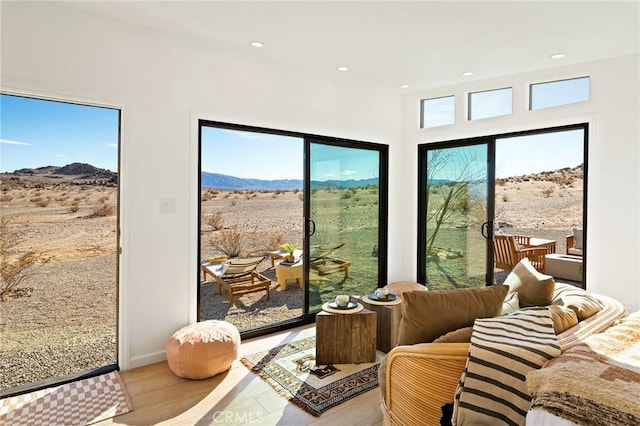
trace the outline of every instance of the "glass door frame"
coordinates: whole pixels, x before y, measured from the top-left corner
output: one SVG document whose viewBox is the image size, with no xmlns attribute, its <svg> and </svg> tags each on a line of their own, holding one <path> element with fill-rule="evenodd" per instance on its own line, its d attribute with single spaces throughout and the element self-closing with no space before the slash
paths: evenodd
<svg viewBox="0 0 640 426">
<path fill-rule="evenodd" d="M 488 203 L 487 207 L 488 217 L 487 262 L 486 285 L 492 285 L 494 276 L 494 247 L 493 238 L 495 211 L 495 149 L 497 140 L 515 137 L 528 136 L 576 130 L 583 130 L 583 204 L 582 208 L 584 245 L 583 252 L 583 271 L 582 288 L 586 288 L 587 278 L 587 216 L 588 186 L 588 155 L 589 123 L 584 122 L 574 124 L 499 134 L 446 141 L 418 144 L 418 192 L 417 197 L 418 201 L 417 246 L 417 281 L 426 285 L 426 207 L 426 179 L 427 151 L 434 149 L 451 148 L 482 144 L 487 144 L 488 154 Z"/>
<path fill-rule="evenodd" d="M 308 238 L 309 228 L 310 196 L 309 186 L 310 182 L 310 159 L 309 150 L 311 142 L 316 143 L 354 148 L 374 149 L 380 151 L 379 204 L 379 260 L 378 287 L 386 286 L 387 274 L 388 182 L 388 145 L 312 134 L 209 120 L 198 119 L 198 175 L 197 179 L 198 193 L 200 193 L 202 182 L 201 176 L 202 164 L 202 127 L 212 127 L 240 131 L 264 133 L 299 138 L 303 139 L 304 147 L 304 158 L 303 191 L 304 195 L 303 208 L 303 248 L 308 254 L 309 246 Z M 302 316 L 265 326 L 260 326 L 240 331 L 241 339 L 248 339 L 288 329 L 315 322 L 316 313 L 309 313 L 309 271 L 308 262 L 304 263 L 303 309 Z M 200 197 L 198 197 L 197 206 L 198 223 L 197 238 L 198 245 L 197 249 L 196 280 L 197 292 L 196 309 L 197 321 L 201 321 L 200 304 L 200 274 L 202 237 L 200 231 L 200 223 L 202 215 L 202 207 Z"/>
<path fill-rule="evenodd" d="M 311 215 L 311 179 L 312 161 L 310 153 L 312 144 L 320 144 L 338 147 L 375 151 L 379 152 L 378 188 L 379 201 L 378 206 L 378 275 L 377 289 L 387 285 L 388 234 L 388 172 L 389 168 L 388 159 L 388 145 L 334 138 L 308 135 L 305 139 L 304 196 L 304 253 L 310 253 L 310 238 L 315 229 L 315 225 L 310 229 L 313 221 Z M 309 297 L 309 279 L 310 269 L 309 262 L 305 262 L 304 266 L 305 288 L 305 313 L 315 316 L 316 312 L 310 314 Z"/>
<path fill-rule="evenodd" d="M 115 303 L 115 362 L 108 364 L 75 372 L 61 376 L 55 377 L 0 390 L 0 398 L 6 398 L 37 391 L 51 387 L 64 385 L 76 381 L 90 378 L 120 370 L 120 364 L 122 352 L 121 343 L 121 296 L 122 231 L 122 222 L 124 206 L 122 199 L 122 148 L 123 106 L 116 104 L 69 97 L 55 96 L 48 94 L 9 89 L 0 89 L 0 95 L 19 97 L 28 99 L 87 107 L 111 109 L 117 112 L 117 131 L 116 176 L 117 174 L 115 213 L 116 217 L 115 256 Z"/>
<path fill-rule="evenodd" d="M 493 282 L 493 246 L 492 242 L 493 232 L 494 203 L 488 202 L 495 198 L 495 140 L 489 137 L 474 138 L 454 141 L 438 142 L 418 145 L 418 237 L 417 278 L 418 282 L 427 285 L 426 267 L 427 263 L 427 225 L 426 221 L 427 211 L 427 164 L 428 152 L 432 150 L 458 148 L 482 145 L 486 146 L 487 152 L 486 157 L 488 161 L 486 179 L 487 185 L 487 203 L 486 207 L 487 215 L 486 220 L 488 235 L 486 250 L 486 282 Z"/>
</svg>

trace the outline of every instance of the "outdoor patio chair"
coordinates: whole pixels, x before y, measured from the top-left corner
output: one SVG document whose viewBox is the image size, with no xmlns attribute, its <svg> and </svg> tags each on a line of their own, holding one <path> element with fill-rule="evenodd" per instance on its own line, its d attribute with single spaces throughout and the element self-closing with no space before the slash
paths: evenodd
<svg viewBox="0 0 640 426">
<path fill-rule="evenodd" d="M 208 273 L 213 276 L 218 286 L 219 294 L 222 294 L 222 288 L 226 289 L 229 295 L 230 306 L 235 306 L 235 296 L 261 291 L 266 291 L 267 300 L 270 300 L 270 290 L 271 280 L 263 275 L 256 271 L 257 266 L 264 260 L 263 256 L 243 259 L 232 259 L 227 263 L 222 266 L 220 270 L 212 270 L 203 265 L 203 272 Z"/>
<path fill-rule="evenodd" d="M 344 279 L 348 278 L 348 270 L 350 266 L 350 262 L 336 258 L 333 254 L 334 251 L 344 246 L 344 242 L 335 246 L 321 246 L 321 245 L 310 247 L 309 260 L 309 267 L 321 276 L 337 272 L 344 272 Z"/>
<path fill-rule="evenodd" d="M 526 247 L 526 241 L 529 237 L 523 237 L 508 235 L 494 235 L 494 257 L 495 267 L 501 269 L 511 271 L 519 261 L 526 257 L 528 258 L 535 269 L 542 273 L 545 273 L 546 265 L 546 259 L 547 249 L 544 247 Z"/>
<path fill-rule="evenodd" d="M 578 256 L 583 256 L 583 230 L 581 229 L 574 228 L 571 235 L 566 236 L 566 247 L 565 254 L 569 255 Z"/>
</svg>

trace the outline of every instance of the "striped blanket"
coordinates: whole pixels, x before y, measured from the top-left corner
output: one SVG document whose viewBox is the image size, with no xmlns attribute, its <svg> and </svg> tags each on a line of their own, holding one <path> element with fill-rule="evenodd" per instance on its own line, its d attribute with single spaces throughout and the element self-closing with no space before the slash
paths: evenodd
<svg viewBox="0 0 640 426">
<path fill-rule="evenodd" d="M 453 425 L 524 425 L 526 416 L 531 400 L 525 381 L 528 372 L 539 368 L 547 361 L 561 354 L 548 308 L 523 308 L 511 314 L 493 318 L 475 320 L 473 328 L 468 360 L 457 389 L 454 402 Z"/>
</svg>

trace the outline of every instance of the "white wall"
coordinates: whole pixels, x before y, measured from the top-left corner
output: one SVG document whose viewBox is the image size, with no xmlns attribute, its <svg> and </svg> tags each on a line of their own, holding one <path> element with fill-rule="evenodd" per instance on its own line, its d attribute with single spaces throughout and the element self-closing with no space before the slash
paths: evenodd
<svg viewBox="0 0 640 426">
<path fill-rule="evenodd" d="M 631 311 L 640 308 L 640 164 L 640 56 L 634 55 L 577 65 L 556 68 L 407 94 L 403 98 L 403 138 L 410 153 L 409 164 L 417 164 L 417 148 L 418 144 L 587 122 L 589 126 L 587 217 L 588 240 L 587 289 L 610 296 L 622 301 Z M 590 101 L 582 103 L 534 111 L 527 111 L 529 83 L 575 77 L 590 75 Z M 514 106 L 513 115 L 473 121 L 465 121 L 464 101 L 468 92 L 513 86 Z M 456 124 L 427 129 L 419 129 L 420 99 L 456 95 Z M 417 234 L 417 202 L 414 196 L 406 201 L 411 217 L 406 219 L 413 229 L 406 235 Z M 411 194 L 417 194 L 417 171 L 414 167 L 408 180 Z M 415 271 L 417 267 L 415 256 L 409 269 Z M 414 253 L 417 249 L 415 241 L 411 241 Z"/>
<path fill-rule="evenodd" d="M 120 364 L 125 369 L 163 359 L 166 340 L 176 329 L 196 319 L 197 244 L 197 119 L 201 118 L 390 144 L 391 186 L 398 186 L 397 171 L 400 167 L 401 97 L 395 87 L 386 92 L 363 86 L 354 76 L 337 83 L 318 75 L 302 75 L 293 70 L 277 67 L 256 49 L 234 51 L 195 40 L 169 36 L 114 22 L 51 3 L 2 2 L 2 90 L 122 106 L 121 177 L 121 213 L 123 254 L 121 260 Z M 399 237 L 392 234 L 390 240 L 391 266 L 402 256 Z M 160 214 L 160 201 L 175 200 L 175 214 Z M 401 209 L 390 207 L 390 223 L 398 223 Z M 392 266 L 388 277 L 400 276 L 400 271 Z M 390 206 L 401 206 L 392 191 Z"/>
</svg>

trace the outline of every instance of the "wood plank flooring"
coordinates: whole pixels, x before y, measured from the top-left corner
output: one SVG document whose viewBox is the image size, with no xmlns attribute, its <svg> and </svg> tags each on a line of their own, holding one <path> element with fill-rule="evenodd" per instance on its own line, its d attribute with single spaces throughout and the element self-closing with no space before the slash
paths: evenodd
<svg viewBox="0 0 640 426">
<path fill-rule="evenodd" d="M 278 425 L 289 426 L 346 424 L 360 426 L 383 425 L 379 402 L 379 387 L 367 392 L 325 412 L 319 417 L 315 417 L 278 395 L 275 390 L 236 359 L 228 372 L 203 380 L 188 380 L 177 377 L 170 370 L 166 362 L 158 363 L 121 372 L 133 402 L 134 411 L 96 424 L 147 425 Z M 240 357 L 276 346 L 293 340 L 296 335 L 315 326 L 309 325 L 280 333 L 245 341 L 240 346 Z"/>
</svg>

